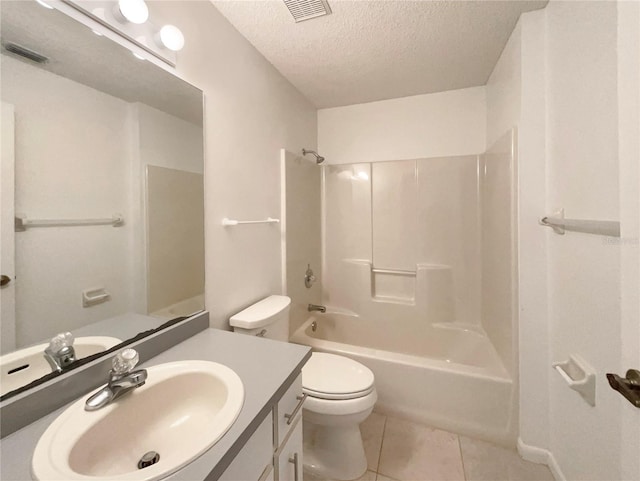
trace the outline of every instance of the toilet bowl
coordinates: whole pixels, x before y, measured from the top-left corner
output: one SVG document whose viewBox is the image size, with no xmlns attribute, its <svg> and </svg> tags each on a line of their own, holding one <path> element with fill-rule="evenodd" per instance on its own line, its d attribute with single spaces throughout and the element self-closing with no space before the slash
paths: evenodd
<svg viewBox="0 0 640 481">
<path fill-rule="evenodd" d="M 302 370 L 303 393 L 307 395 L 303 408 L 303 436 L 304 446 L 303 459 L 305 471 L 315 476 L 343 481 L 357 479 L 365 473 L 367 465 L 359 424 L 369 416 L 377 400 L 373 372 L 363 365 L 346 357 L 326 353 L 314 352 Z M 273 295 L 264 299 L 231 317 L 229 322 L 235 332 L 288 342 L 290 297 Z"/>
<path fill-rule="evenodd" d="M 374 383 L 374 375 L 369 369 L 357 362 L 342 356 L 315 352 L 302 370 L 303 392 L 308 396 L 303 407 L 303 420 L 305 424 L 305 439 L 304 466 L 307 471 L 318 477 L 340 480 L 349 480 L 358 478 L 366 471 L 367 463 L 359 426 L 371 413 L 377 399 Z"/>
</svg>

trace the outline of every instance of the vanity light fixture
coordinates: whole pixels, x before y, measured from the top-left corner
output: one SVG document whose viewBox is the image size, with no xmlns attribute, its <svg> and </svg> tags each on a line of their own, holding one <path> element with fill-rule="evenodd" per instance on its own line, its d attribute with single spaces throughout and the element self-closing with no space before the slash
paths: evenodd
<svg viewBox="0 0 640 481">
<path fill-rule="evenodd" d="M 120 21 L 124 23 L 128 22 L 136 24 L 143 24 L 149 19 L 149 12 L 148 7 L 144 0 L 119 0 L 114 10 L 114 16 Z"/>
<path fill-rule="evenodd" d="M 44 0 L 36 0 L 37 3 L 42 6 L 48 9 L 52 9 L 55 8 L 45 2 Z"/>
<path fill-rule="evenodd" d="M 161 28 L 162 23 L 155 24 L 151 16 L 149 5 L 145 0 L 62 0 L 60 2 L 68 5 L 93 19 L 112 32 L 134 44 L 142 50 L 136 49 L 137 57 L 146 60 L 155 61 L 150 56 L 166 63 L 172 67 L 176 66 L 176 52 L 182 49 L 185 43 L 184 34 L 174 25 L 165 25 Z M 127 46 L 130 50 L 134 50 L 133 46 Z M 37 0 L 43 2 L 50 0 Z"/>
<path fill-rule="evenodd" d="M 135 38 L 136 42 L 143 45 L 146 43 L 146 40 L 144 36 L 139 36 Z M 143 61 L 147 59 L 146 58 L 132 50 L 132 55 L 136 58 Z"/>
<path fill-rule="evenodd" d="M 173 51 L 177 51 L 181 50 L 184 46 L 185 42 L 184 36 L 179 28 L 178 28 L 173 25 L 164 25 L 160 30 L 157 36 L 157 40 L 160 45 L 168 49 Z"/>
</svg>

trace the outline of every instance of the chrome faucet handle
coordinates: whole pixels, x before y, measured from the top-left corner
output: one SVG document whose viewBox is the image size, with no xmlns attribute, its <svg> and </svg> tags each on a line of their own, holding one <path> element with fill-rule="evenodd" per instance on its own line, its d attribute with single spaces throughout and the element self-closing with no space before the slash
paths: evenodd
<svg viewBox="0 0 640 481">
<path fill-rule="evenodd" d="M 133 349 L 129 348 L 130 349 L 125 349 L 117 354 L 112 361 L 112 373 L 115 375 L 123 375 L 133 370 L 134 367 L 138 364 L 139 360 L 139 355 L 137 351 Z"/>
<path fill-rule="evenodd" d="M 71 364 L 76 361 L 75 350 L 73 346 L 74 340 L 74 336 L 69 332 L 65 332 L 58 334 L 51 339 L 49 345 L 44 351 L 44 357 L 52 369 L 53 372 L 61 372 Z"/>
<path fill-rule="evenodd" d="M 65 333 L 60 333 L 53 337 L 50 341 L 47 351 L 52 354 L 56 354 L 65 348 L 72 347 L 75 339 L 71 332 L 63 332 Z"/>
<path fill-rule="evenodd" d="M 129 348 L 118 353 L 112 360 L 112 368 L 109 374 L 109 379 L 107 384 L 87 399 L 85 403 L 85 411 L 95 411 L 111 403 L 125 394 L 145 384 L 147 377 L 147 372 L 145 369 L 133 370 L 139 361 L 139 354 L 133 349 Z"/>
</svg>

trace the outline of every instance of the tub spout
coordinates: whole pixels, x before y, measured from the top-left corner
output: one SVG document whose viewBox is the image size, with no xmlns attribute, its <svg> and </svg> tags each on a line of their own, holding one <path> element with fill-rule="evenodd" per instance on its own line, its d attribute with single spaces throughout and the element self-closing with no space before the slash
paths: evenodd
<svg viewBox="0 0 640 481">
<path fill-rule="evenodd" d="M 308 311 L 311 312 L 318 311 L 322 313 L 325 313 L 326 311 L 326 307 L 324 306 L 312 304 L 309 304 L 308 307 Z"/>
</svg>

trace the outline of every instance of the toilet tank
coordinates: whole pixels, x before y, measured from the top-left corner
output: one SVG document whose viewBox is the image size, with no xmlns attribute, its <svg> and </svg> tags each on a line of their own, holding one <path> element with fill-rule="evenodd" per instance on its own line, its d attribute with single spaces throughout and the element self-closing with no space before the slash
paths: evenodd
<svg viewBox="0 0 640 481">
<path fill-rule="evenodd" d="M 282 341 L 288 341 L 289 335 L 289 312 L 291 301 L 290 297 L 278 295 L 272 295 L 252 305 L 232 316 L 229 321 L 233 331 L 239 333 L 259 336 Z"/>
</svg>

